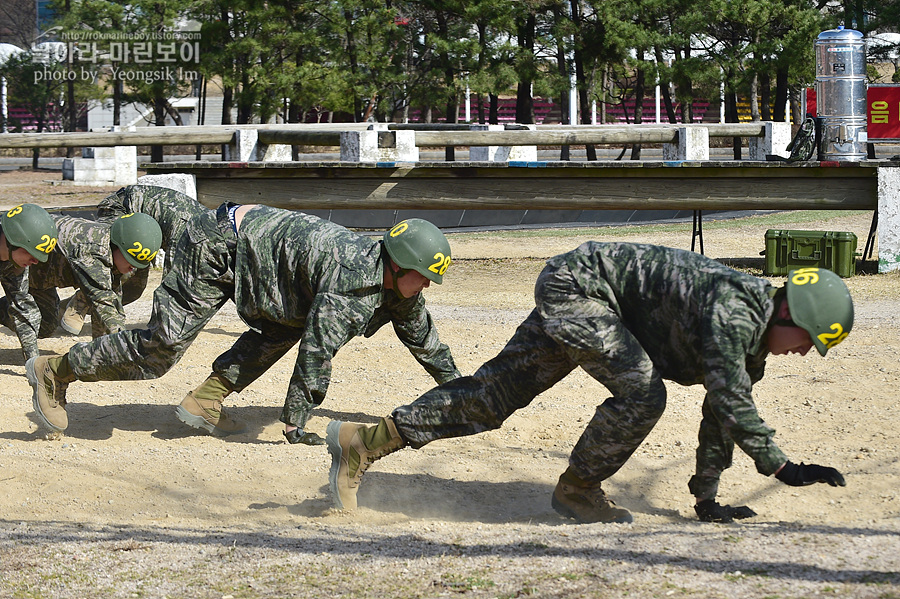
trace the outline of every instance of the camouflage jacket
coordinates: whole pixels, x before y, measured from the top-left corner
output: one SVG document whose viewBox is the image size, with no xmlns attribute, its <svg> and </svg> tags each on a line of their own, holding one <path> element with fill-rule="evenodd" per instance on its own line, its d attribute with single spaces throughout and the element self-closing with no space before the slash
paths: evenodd
<svg viewBox="0 0 900 599">
<path fill-rule="evenodd" d="M 34 299 L 29 293 L 29 268 L 21 268 L 11 260 L 0 262 L 0 282 L 8 302 L 8 313 L 26 358 L 38 356 L 38 333 L 41 321 L 39 309 Z"/>
<path fill-rule="evenodd" d="M 131 185 L 120 189 L 106 198 L 98 205 L 97 218 L 102 222 L 109 222 L 125 214 L 134 213 L 142 213 L 153 217 L 159 225 L 162 233 L 162 243 L 161 248 L 165 254 L 165 270 L 168 271 L 173 259 L 172 251 L 176 246 L 179 238 L 184 231 L 188 222 L 195 216 L 208 210 L 193 198 L 172 189 L 157 186 Z"/>
<path fill-rule="evenodd" d="M 124 328 L 125 317 L 120 298 L 120 275 L 114 266 L 110 242 L 109 225 L 75 217 L 53 214 L 59 233 L 57 250 L 51 253 L 47 262 L 30 267 L 30 287 L 36 290 L 42 289 L 74 287 L 82 290 L 105 326 L 113 333 Z"/>
<path fill-rule="evenodd" d="M 774 310 L 770 284 L 766 281 L 737 271 L 693 252 L 640 244 L 587 242 L 571 252 L 550 259 L 549 265 L 567 264 L 587 297 L 603 295 L 647 353 L 663 378 L 685 385 L 704 384 L 706 399 L 721 426 L 742 450 L 754 460 L 760 473 L 770 475 L 787 460 L 772 440 L 775 431 L 761 419 L 751 396 L 752 385 L 762 378 L 768 350 L 765 334 Z M 596 284 L 600 279 L 607 282 L 616 297 L 607 299 Z"/>
<path fill-rule="evenodd" d="M 259 205 L 245 214 L 237 238 L 235 265 L 235 302 L 239 315 L 251 327 L 261 331 L 269 321 L 301 330 L 299 350 L 288 391 L 287 404 L 295 397 L 318 405 L 323 400 L 330 380 L 332 356 L 354 336 L 370 336 L 390 321 L 398 337 L 438 384 L 460 376 L 448 347 L 441 342 L 421 293 L 404 300 L 383 287 L 382 242 L 365 237 L 314 216 Z"/>
</svg>

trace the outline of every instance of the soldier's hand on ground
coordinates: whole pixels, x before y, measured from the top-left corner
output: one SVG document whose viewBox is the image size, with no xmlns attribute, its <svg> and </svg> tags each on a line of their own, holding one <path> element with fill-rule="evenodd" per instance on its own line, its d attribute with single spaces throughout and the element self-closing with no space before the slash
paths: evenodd
<svg viewBox="0 0 900 599">
<path fill-rule="evenodd" d="M 792 486 L 805 486 L 817 483 L 826 483 L 833 487 L 838 486 L 846 486 L 846 482 L 840 472 L 833 468 L 811 464 L 807 465 L 802 462 L 798 465 L 788 461 L 776 475 L 777 479 L 786 484 Z"/>
<path fill-rule="evenodd" d="M 695 510 L 700 520 L 704 522 L 710 522 L 727 523 L 731 522 L 735 519 L 746 519 L 757 515 L 756 512 L 747 506 L 740 506 L 720 505 L 715 500 L 710 499 L 699 502 L 695 506 Z"/>
<path fill-rule="evenodd" d="M 325 445 L 325 439 L 315 433 L 309 432 L 305 432 L 301 429 L 297 428 L 287 432 L 282 433 L 290 444 L 301 444 L 313 446 L 321 445 Z"/>
</svg>

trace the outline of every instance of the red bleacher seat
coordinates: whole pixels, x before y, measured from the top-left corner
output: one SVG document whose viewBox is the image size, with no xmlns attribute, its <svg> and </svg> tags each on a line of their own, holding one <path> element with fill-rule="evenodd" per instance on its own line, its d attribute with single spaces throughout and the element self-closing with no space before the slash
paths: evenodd
<svg viewBox="0 0 900 599">
<path fill-rule="evenodd" d="M 11 106 L 8 108 L 7 127 L 10 132 L 37 132 L 37 120 L 31 112 L 24 108 Z M 62 131 L 62 126 L 60 120 L 56 118 L 52 118 L 47 122 L 45 122 L 43 130 L 53 132 Z"/>
</svg>

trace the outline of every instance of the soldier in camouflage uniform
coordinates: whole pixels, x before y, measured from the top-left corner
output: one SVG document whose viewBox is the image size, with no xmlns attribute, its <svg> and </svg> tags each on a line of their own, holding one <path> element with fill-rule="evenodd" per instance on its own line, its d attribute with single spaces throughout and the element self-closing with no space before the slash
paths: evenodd
<svg viewBox="0 0 900 599">
<path fill-rule="evenodd" d="M 665 409 L 666 395 L 663 379 L 686 385 L 702 384 L 706 388 L 697 454 L 696 472 L 689 483 L 700 519 L 720 522 L 755 515 L 749 508 L 720 505 L 715 501 L 720 474 L 731 465 L 734 443 L 754 459 L 759 472 L 795 486 L 825 481 L 833 486 L 845 484 L 839 472 L 831 468 L 791 463 L 773 441 L 774 431 L 759 417 L 751 395 L 752 384 L 761 379 L 767 354 L 806 353 L 814 344 L 822 354 L 849 334 L 853 320 L 852 302 L 844 283 L 832 272 L 813 268 L 792 272 L 786 286 L 776 290 L 766 281 L 739 272 L 693 252 L 638 244 L 588 242 L 571 252 L 549 259 L 535 287 L 536 307 L 502 351 L 473 374 L 435 388 L 371 427 L 334 421 L 327 426 L 327 442 L 333 459 L 329 482 L 336 506 L 354 509 L 360 477 L 373 461 L 406 445 L 417 449 L 435 440 L 499 428 L 506 419 L 579 366 L 608 389 L 613 396 L 601 404 L 577 444 L 553 494 L 552 505 L 560 514 L 585 522 L 632 522 L 631 514 L 605 497 L 600 484 L 619 470 L 653 428 Z"/>
<path fill-rule="evenodd" d="M 212 375 L 178 405 L 176 416 L 187 424 L 219 436 L 240 432 L 243 428 L 222 409 L 222 402 L 232 391 L 240 392 L 299 342 L 300 346 L 281 417 L 289 443 L 324 444 L 321 437 L 303 430 L 312 410 L 324 400 L 330 377 L 332 356 L 355 335 L 370 336 L 388 322 L 415 358 L 439 384 L 460 376 L 447 346 L 442 344 L 420 292 L 432 282 L 439 283 L 451 260 L 449 244 L 438 228 L 417 218 L 398 223 L 382 240 L 372 240 L 314 216 L 263 206 L 225 204 L 192 220 L 176 248 L 174 264 L 157 289 L 148 330 L 125 331 L 72 347 L 63 358 L 38 358 L 27 363 L 36 412 L 48 427 L 58 431 L 66 428 L 65 389 L 73 381 L 153 379 L 159 377 L 176 364 L 203 327 L 227 300 L 233 300 L 241 318 L 252 328 L 214 362 Z"/>
<path fill-rule="evenodd" d="M 29 291 L 29 267 L 47 261 L 58 244 L 58 230 L 50 214 L 36 204 L 22 204 L 3 212 L 0 216 L 0 279 L 5 295 L 0 301 L 0 322 L 14 331 L 19 339 L 26 360 L 39 355 L 37 340 L 40 326 L 40 311 Z"/>
<path fill-rule="evenodd" d="M 161 236 L 158 224 L 148 215 L 129 215 L 119 218 L 111 225 L 65 215 L 53 215 L 59 231 L 58 250 L 50 255 L 50 259 L 30 269 L 29 292 L 36 302 L 39 313 L 36 317 L 40 324 L 38 338 L 50 337 L 59 325 L 59 300 L 57 289 L 72 287 L 83 290 L 91 305 L 92 329 L 94 338 L 124 328 L 125 316 L 119 296 L 119 277 L 137 268 L 147 268 L 158 250 Z"/>
<path fill-rule="evenodd" d="M 124 214 L 139 213 L 149 215 L 159 224 L 162 235 L 161 248 L 165 254 L 164 273 L 169 270 L 174 259 L 173 252 L 179 238 L 192 218 L 208 210 L 193 198 L 175 190 L 158 186 L 142 185 L 130 185 L 122 188 L 105 198 L 99 205 L 97 211 L 97 221 L 110 224 Z M 60 304 L 60 324 L 69 333 L 78 334 L 83 327 L 85 318 L 92 306 L 82 291 L 76 290 L 75 294 Z M 121 301 L 123 306 L 139 299 L 147 286 L 150 269 L 136 269 L 129 275 L 124 275 L 121 280 Z"/>
</svg>

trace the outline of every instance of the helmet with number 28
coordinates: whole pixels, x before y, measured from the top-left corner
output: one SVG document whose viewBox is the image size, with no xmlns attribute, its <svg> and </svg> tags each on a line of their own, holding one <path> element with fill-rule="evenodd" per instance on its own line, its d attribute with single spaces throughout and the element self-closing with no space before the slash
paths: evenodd
<svg viewBox="0 0 900 599">
<path fill-rule="evenodd" d="M 411 218 L 399 223 L 386 232 L 383 238 L 385 247 L 392 260 L 401 268 L 415 270 L 434 283 L 441 284 L 443 276 L 451 262 L 451 252 L 449 243 L 443 233 L 433 224 L 423 219 Z"/>
<path fill-rule="evenodd" d="M 57 244 L 58 238 L 58 230 L 53 219 L 46 210 L 35 204 L 26 203 L 15 207 L 3 213 L 0 219 L 0 225 L 8 243 L 11 247 L 24 249 L 32 256 L 40 262 L 46 262 Z"/>
<path fill-rule="evenodd" d="M 150 216 L 142 213 L 130 213 L 122 216 L 115 221 L 110 230 L 110 241 L 120 250 L 127 261 L 136 268 L 147 268 L 155 258 L 161 246 L 162 240 L 161 230 L 157 222 Z"/>
<path fill-rule="evenodd" d="M 854 311 L 852 299 L 846 286 L 838 275 L 829 270 L 816 268 L 803 268 L 787 273 L 787 299 L 792 322 L 808 332 L 819 353 L 824 356 L 830 348 L 844 340 L 851 330 L 854 318 Z"/>
</svg>

